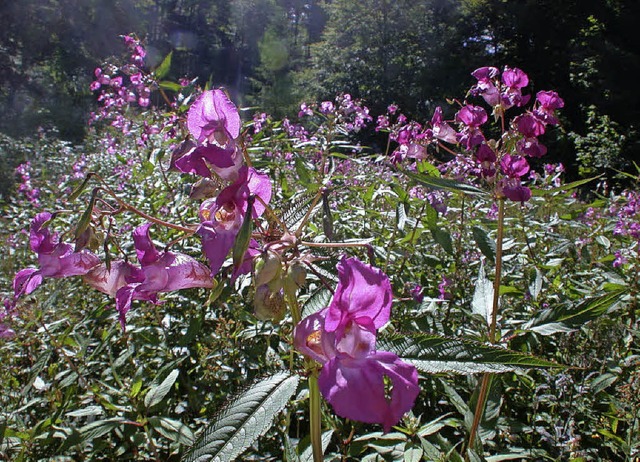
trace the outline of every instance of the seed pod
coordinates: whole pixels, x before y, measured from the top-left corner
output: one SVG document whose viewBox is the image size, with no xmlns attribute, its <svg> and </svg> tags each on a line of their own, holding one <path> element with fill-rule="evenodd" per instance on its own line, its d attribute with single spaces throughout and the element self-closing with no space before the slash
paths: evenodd
<svg viewBox="0 0 640 462">
<path fill-rule="evenodd" d="M 262 285 L 257 287 L 254 299 L 254 312 L 256 317 L 261 320 L 270 320 L 277 323 L 283 319 L 285 312 L 285 303 L 283 295 L 280 291 L 272 291 L 268 285 Z"/>
<path fill-rule="evenodd" d="M 276 252 L 266 251 L 255 260 L 255 265 L 254 269 L 255 273 L 255 286 L 258 287 L 268 283 L 280 276 L 282 264 L 280 256 Z"/>
</svg>

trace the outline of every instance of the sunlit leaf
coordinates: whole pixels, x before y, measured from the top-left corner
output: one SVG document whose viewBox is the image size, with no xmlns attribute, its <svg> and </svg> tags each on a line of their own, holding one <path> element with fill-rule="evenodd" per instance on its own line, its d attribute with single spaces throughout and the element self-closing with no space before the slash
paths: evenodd
<svg viewBox="0 0 640 462">
<path fill-rule="evenodd" d="M 183 458 L 183 462 L 202 462 L 209 461 L 232 462 L 249 447 L 259 437 L 269 429 L 274 418 L 286 405 L 298 386 L 299 377 L 285 372 L 281 372 L 263 379 L 253 384 L 250 388 L 233 399 L 215 416 L 212 423 L 203 433 Z"/>
</svg>

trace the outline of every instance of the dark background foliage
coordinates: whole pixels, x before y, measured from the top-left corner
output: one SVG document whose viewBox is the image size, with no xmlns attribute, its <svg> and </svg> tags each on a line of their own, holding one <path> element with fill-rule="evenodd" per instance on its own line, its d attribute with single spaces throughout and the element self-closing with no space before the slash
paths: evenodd
<svg viewBox="0 0 640 462">
<path fill-rule="evenodd" d="M 123 49 L 116 36 L 134 32 L 147 41 L 150 66 L 173 50 L 171 77 L 197 77 L 202 85 L 208 81 L 227 87 L 238 103 L 257 107 L 276 116 L 294 115 L 301 100 L 332 99 L 337 92 L 347 92 L 365 99 L 373 114 L 383 113 L 388 104 L 397 103 L 407 115 L 421 121 L 430 118 L 434 107 L 459 94 L 474 81 L 468 74 L 479 65 L 518 66 L 528 73 L 536 89 L 556 89 L 566 101 L 563 117 L 563 131 L 551 145 L 552 160 L 565 162 L 571 176 L 605 173 L 613 180 L 617 169 L 630 169 L 640 150 L 637 129 L 640 105 L 634 82 L 640 71 L 640 56 L 634 21 L 640 14 L 640 5 L 634 0 L 541 1 L 467 0 L 390 1 L 386 0 L 130 0 L 27 0 L 19 2 L 3 1 L 0 7 L 0 87 L 0 131 L 12 137 L 32 136 L 38 127 L 57 128 L 62 139 L 78 142 L 84 138 L 86 115 L 94 97 L 88 90 L 94 68 Z"/>
</svg>

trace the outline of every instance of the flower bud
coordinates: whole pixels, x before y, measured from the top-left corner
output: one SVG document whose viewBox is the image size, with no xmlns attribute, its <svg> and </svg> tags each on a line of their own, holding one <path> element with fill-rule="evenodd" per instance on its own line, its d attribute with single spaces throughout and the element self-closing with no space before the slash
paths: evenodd
<svg viewBox="0 0 640 462">
<path fill-rule="evenodd" d="M 280 274 L 282 265 L 280 256 L 276 253 L 269 251 L 267 251 L 255 259 L 255 264 L 254 268 L 255 276 L 255 286 L 258 287 L 268 283 L 277 278 Z"/>
<path fill-rule="evenodd" d="M 285 312 L 285 304 L 283 294 L 279 291 L 272 291 L 267 284 L 257 287 L 254 299 L 254 312 L 256 317 L 261 320 L 270 320 L 277 323 L 283 319 Z"/>
</svg>

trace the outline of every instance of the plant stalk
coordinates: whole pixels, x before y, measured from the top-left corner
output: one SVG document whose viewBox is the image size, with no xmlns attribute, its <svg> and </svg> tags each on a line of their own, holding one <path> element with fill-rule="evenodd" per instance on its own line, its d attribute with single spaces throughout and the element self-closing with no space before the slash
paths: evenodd
<svg viewBox="0 0 640 462">
<path fill-rule="evenodd" d="M 498 311 L 499 292 L 501 281 L 503 246 L 504 225 L 505 199 L 499 199 L 498 203 L 499 207 L 498 214 L 496 246 L 496 266 L 494 284 L 494 292 L 493 296 L 491 322 L 489 330 L 489 342 L 494 345 L 497 341 L 496 336 L 497 315 Z M 492 373 L 485 373 L 483 376 L 474 413 L 474 418 L 470 432 L 467 450 L 473 449 L 481 420 L 484 413 L 487 398 L 493 375 Z M 468 460 L 468 451 L 465 455 L 465 460 Z"/>
<path fill-rule="evenodd" d="M 314 462 L 323 462 L 323 456 L 321 428 L 321 401 L 318 383 L 318 373 L 315 369 L 309 377 L 310 418 L 310 436 Z"/>
</svg>

